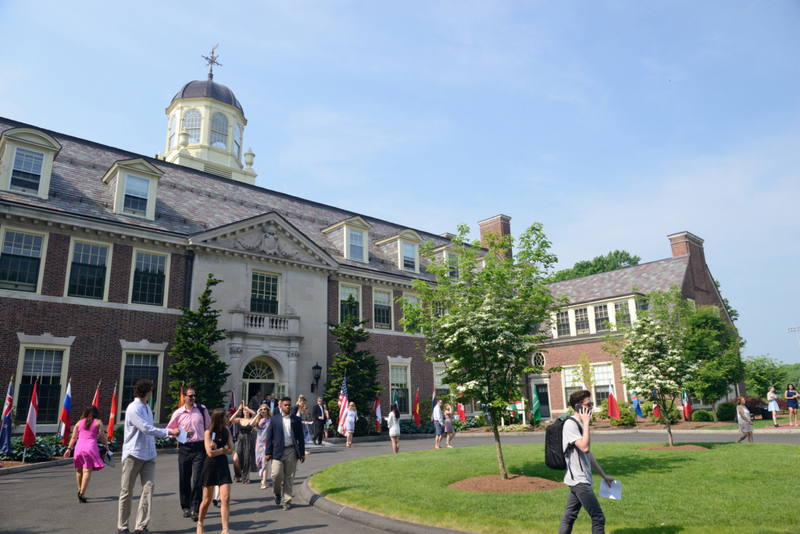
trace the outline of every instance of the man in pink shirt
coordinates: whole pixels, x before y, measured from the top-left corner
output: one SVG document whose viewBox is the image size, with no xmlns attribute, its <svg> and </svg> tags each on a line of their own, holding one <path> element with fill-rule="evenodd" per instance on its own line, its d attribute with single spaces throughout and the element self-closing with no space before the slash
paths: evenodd
<svg viewBox="0 0 800 534">
<path fill-rule="evenodd" d="M 210 425 L 210 418 L 206 409 L 202 404 L 195 404 L 196 395 L 194 388 L 187 388 L 184 400 L 184 405 L 174 412 L 166 429 L 174 429 L 180 427 L 191 431 L 185 444 L 179 444 L 178 462 L 179 466 L 179 491 L 181 507 L 185 518 L 191 517 L 194 522 L 198 520 L 199 507 L 202 500 L 202 488 L 200 480 L 203 465 L 206 455 L 204 445 L 204 432 Z"/>
</svg>

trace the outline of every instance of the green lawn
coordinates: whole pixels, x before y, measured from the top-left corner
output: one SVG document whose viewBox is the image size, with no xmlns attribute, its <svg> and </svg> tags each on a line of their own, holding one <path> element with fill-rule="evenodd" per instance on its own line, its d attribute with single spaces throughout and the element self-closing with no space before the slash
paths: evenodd
<svg viewBox="0 0 800 534">
<path fill-rule="evenodd" d="M 800 449 L 794 445 L 740 444 L 700 444 L 711 449 L 706 451 L 644 451 L 645 444 L 594 443 L 591 450 L 608 474 L 622 481 L 623 501 L 600 500 L 607 519 L 606 532 L 620 534 L 670 533 L 739 534 L 796 532 L 800 523 L 800 507 L 775 495 L 775 490 L 797 471 L 800 464 Z M 498 473 L 495 449 L 493 445 L 413 452 L 354 460 L 318 472 L 311 480 L 312 488 L 329 499 L 347 506 L 408 521 L 453 529 L 492 534 L 553 533 L 557 531 L 568 493 L 566 486 L 557 490 L 527 494 L 477 494 L 448 489 L 449 484 L 469 477 Z M 505 445 L 503 449 L 508 472 L 557 480 L 563 480 L 563 473 L 544 467 L 543 445 Z M 574 533 L 589 533 L 591 525 L 587 515 L 582 511 L 574 529 Z M 595 477 L 595 491 L 599 484 L 599 477 Z"/>
<path fill-rule="evenodd" d="M 774 424 L 771 418 L 766 420 L 758 419 L 752 419 L 754 429 L 767 428 L 774 428 Z M 788 414 L 784 416 L 778 416 L 777 419 L 780 428 L 789 429 L 798 429 L 799 427 L 794 427 L 788 426 L 789 420 Z M 729 430 L 738 429 L 738 422 L 733 424 L 724 426 L 714 427 L 713 430 Z M 758 438 L 754 436 L 754 440 Z"/>
</svg>

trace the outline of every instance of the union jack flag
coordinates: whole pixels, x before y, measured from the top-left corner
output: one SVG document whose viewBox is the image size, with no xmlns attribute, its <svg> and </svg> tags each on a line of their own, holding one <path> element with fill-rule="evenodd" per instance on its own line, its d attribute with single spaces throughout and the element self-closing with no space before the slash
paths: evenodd
<svg viewBox="0 0 800 534">
<path fill-rule="evenodd" d="M 12 420 L 13 388 L 13 379 L 9 384 L 7 395 L 4 404 L 2 415 L 2 426 L 0 429 L 0 451 L 3 451 L 5 455 L 10 455 L 11 444 Z"/>
</svg>

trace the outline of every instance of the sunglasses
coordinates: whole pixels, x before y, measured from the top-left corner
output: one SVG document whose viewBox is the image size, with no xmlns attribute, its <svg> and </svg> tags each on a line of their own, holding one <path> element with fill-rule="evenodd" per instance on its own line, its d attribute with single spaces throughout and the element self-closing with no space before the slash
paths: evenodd
<svg viewBox="0 0 800 534">
<path fill-rule="evenodd" d="M 184 397 L 189 398 L 194 398 L 197 396 L 195 395 L 187 395 Z"/>
</svg>

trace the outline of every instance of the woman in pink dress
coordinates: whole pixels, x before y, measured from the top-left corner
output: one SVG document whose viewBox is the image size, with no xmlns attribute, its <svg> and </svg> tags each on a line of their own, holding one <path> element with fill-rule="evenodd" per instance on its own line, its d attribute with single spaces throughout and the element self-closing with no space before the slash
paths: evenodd
<svg viewBox="0 0 800 534">
<path fill-rule="evenodd" d="M 79 502 L 86 503 L 85 493 L 88 487 L 92 472 L 103 468 L 104 464 L 100 456 L 97 442 L 98 434 L 107 450 L 108 448 L 108 440 L 102 423 L 99 419 L 99 410 L 93 405 L 85 409 L 79 422 L 75 425 L 69 445 L 64 457 L 69 458 L 74 449 L 74 464 L 79 491 L 78 496 Z"/>
</svg>

